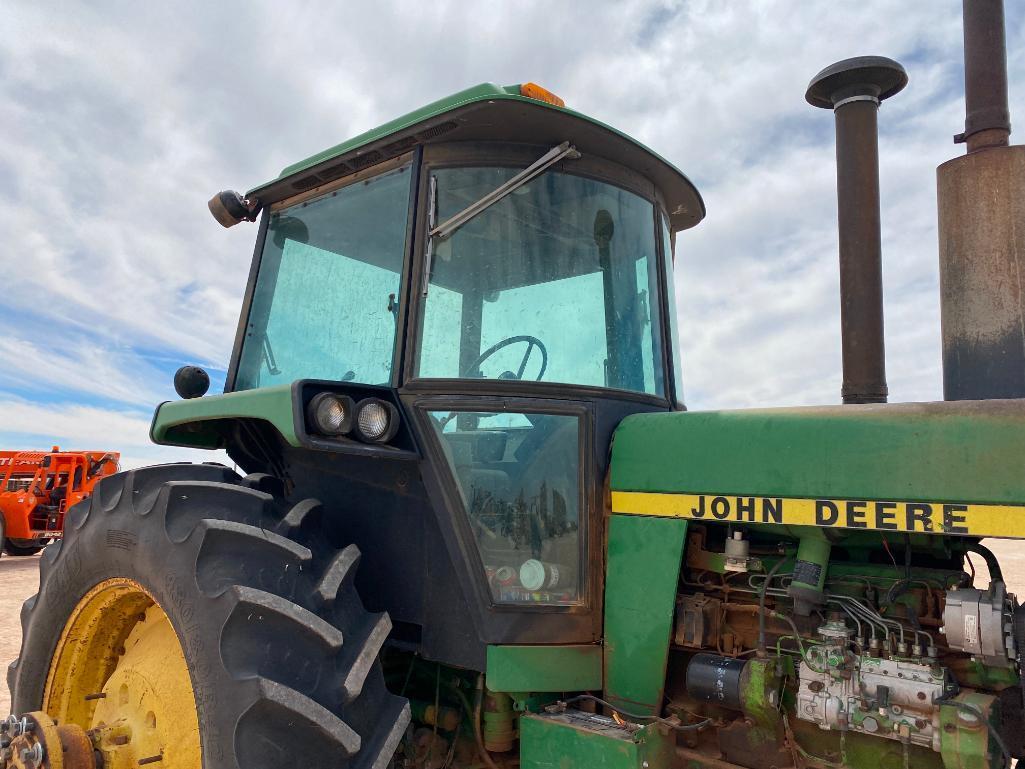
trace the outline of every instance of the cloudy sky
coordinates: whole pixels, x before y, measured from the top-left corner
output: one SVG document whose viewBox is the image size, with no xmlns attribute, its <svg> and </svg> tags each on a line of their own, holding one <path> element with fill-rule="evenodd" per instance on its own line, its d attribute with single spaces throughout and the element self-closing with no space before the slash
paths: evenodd
<svg viewBox="0 0 1025 769">
<path fill-rule="evenodd" d="M 702 190 L 709 217 L 678 240 L 677 281 L 688 406 L 699 409 L 839 402 L 840 374 L 833 118 L 803 102 L 804 87 L 817 71 L 840 58 L 873 53 L 902 61 L 911 76 L 909 88 L 883 106 L 880 115 L 888 374 L 892 401 L 941 398 L 934 182 L 936 165 L 963 152 L 950 138 L 964 126 L 959 0 L 809 0 L 500 2 L 72 3 L 7 0 L 0 45 L 0 448 L 46 447 L 53 440 L 67 447 L 121 449 L 127 466 L 184 456 L 185 452 L 148 445 L 147 429 L 154 404 L 174 397 L 170 377 L 182 362 L 199 363 L 223 383 L 256 228 L 221 229 L 206 211 L 206 199 L 219 188 L 246 189 L 276 175 L 282 167 L 418 106 L 477 82 L 539 82 L 564 97 L 567 104 L 636 136 L 682 168 Z M 1012 118 L 1025 119 L 1025 3 L 1007 2 Z"/>
</svg>

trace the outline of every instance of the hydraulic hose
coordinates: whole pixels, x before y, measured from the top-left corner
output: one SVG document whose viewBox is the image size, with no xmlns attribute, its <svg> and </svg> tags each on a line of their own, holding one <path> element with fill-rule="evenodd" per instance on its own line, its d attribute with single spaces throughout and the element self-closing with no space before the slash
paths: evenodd
<svg viewBox="0 0 1025 769">
<path fill-rule="evenodd" d="M 976 553 L 982 557 L 985 562 L 990 575 L 990 581 L 1003 581 L 1002 573 L 996 557 L 993 552 L 978 542 L 967 544 L 966 550 L 972 552 Z"/>
</svg>

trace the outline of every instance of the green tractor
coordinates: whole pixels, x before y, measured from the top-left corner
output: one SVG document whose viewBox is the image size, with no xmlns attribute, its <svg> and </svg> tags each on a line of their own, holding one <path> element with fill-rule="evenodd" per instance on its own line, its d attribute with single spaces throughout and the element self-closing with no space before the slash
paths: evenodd
<svg viewBox="0 0 1025 769">
<path fill-rule="evenodd" d="M 1024 753 L 1021 671 L 1025 618 L 981 537 L 1025 537 L 1025 399 L 963 399 L 940 403 L 688 413 L 683 406 L 673 287 L 674 244 L 706 214 L 700 195 L 680 171 L 630 137 L 570 109 L 543 87 L 472 87 L 303 161 L 246 194 L 219 193 L 209 206 L 222 225 L 259 221 L 256 246 L 224 394 L 206 396 L 207 374 L 186 366 L 175 377 L 180 400 L 158 406 L 150 433 L 157 444 L 225 450 L 245 476 L 217 463 L 159 465 L 104 478 L 90 499 L 69 511 L 63 539 L 44 550 L 39 593 L 23 605 L 23 651 L 8 672 L 15 714 L 0 726 L 0 767 L 67 769 L 261 769 L 303 767 L 710 769 L 998 769 Z M 901 87 L 903 70 L 888 60 L 860 59 L 823 72 L 808 96 L 832 95 L 839 129 L 846 115 L 874 122 L 878 101 Z M 879 388 L 851 380 L 847 400 L 879 401 Z M 975 585 L 971 556 L 989 566 L 989 584 Z"/>
</svg>

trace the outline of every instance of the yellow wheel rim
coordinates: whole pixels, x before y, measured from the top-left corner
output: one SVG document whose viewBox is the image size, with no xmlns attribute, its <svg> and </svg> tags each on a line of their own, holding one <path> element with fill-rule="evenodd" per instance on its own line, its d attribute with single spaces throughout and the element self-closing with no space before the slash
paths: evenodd
<svg viewBox="0 0 1025 769">
<path fill-rule="evenodd" d="M 116 578 L 98 584 L 78 602 L 66 624 L 53 657 L 46 682 L 42 709 L 59 723 L 72 723 L 86 729 L 103 755 L 105 769 L 130 769 L 150 762 L 162 769 L 198 769 L 201 765 L 201 748 L 196 702 L 182 645 L 162 607 L 142 586 L 130 579 Z"/>
</svg>

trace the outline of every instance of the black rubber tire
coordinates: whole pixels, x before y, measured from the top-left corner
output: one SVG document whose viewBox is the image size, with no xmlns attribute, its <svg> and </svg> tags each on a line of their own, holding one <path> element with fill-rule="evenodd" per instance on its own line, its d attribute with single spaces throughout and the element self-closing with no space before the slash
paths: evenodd
<svg viewBox="0 0 1025 769">
<path fill-rule="evenodd" d="M 3 540 L 3 551 L 9 555 L 16 557 L 36 555 L 44 549 L 43 545 L 30 544 L 32 545 L 21 544 L 17 541 L 9 539 Z"/>
<path fill-rule="evenodd" d="M 382 769 L 388 765 L 410 721 L 409 703 L 387 691 L 377 655 L 392 626 L 387 615 L 367 613 L 352 584 L 360 553 L 353 545 L 337 551 L 321 535 L 319 502 L 308 499 L 286 507 L 279 495 L 276 481 L 266 476 L 240 477 L 223 466 L 176 464 L 125 472 L 102 479 L 89 499 L 69 510 L 63 539 L 46 548 L 40 562 L 40 591 L 22 606 L 22 655 L 9 667 L 8 676 L 15 713 L 39 709 L 50 661 L 65 622 L 83 595 L 102 580 L 125 576 L 143 585 L 164 609 L 181 640 L 196 697 L 205 769 L 269 769 L 282 767 Z"/>
</svg>

